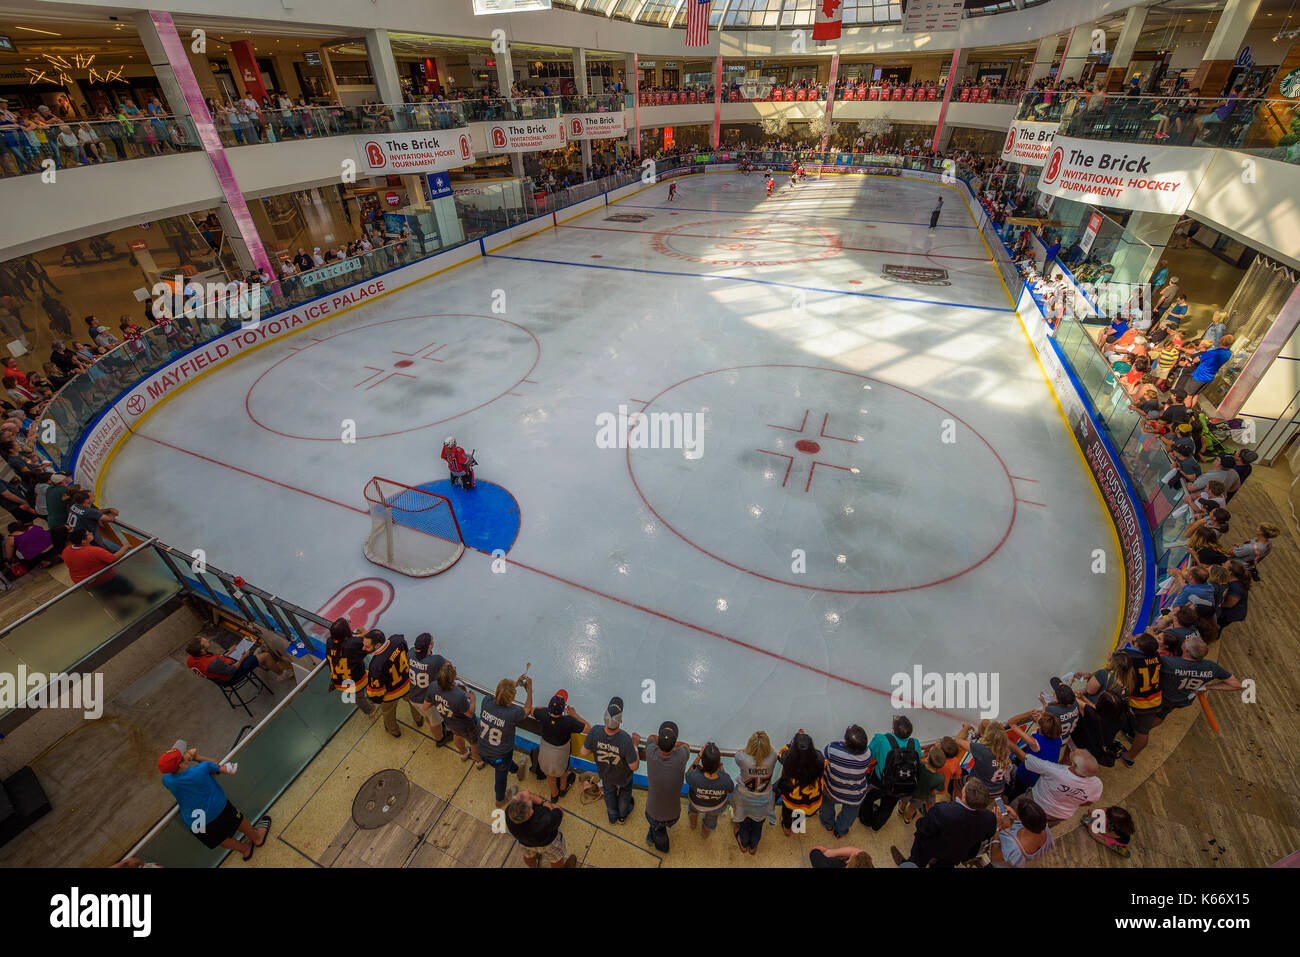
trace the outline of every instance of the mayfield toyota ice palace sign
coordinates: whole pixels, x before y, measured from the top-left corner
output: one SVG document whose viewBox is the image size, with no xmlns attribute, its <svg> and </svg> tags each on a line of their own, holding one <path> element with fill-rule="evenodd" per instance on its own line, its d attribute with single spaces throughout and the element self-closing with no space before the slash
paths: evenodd
<svg viewBox="0 0 1300 957">
<path fill-rule="evenodd" d="M 1057 136 L 1054 142 L 1038 184 L 1041 193 L 1092 205 L 1148 212 L 1179 215 L 1185 212 L 1197 187 L 1202 180 L 1213 158 L 1212 150 L 1192 147 L 1170 147 L 1112 143 Z"/>
</svg>

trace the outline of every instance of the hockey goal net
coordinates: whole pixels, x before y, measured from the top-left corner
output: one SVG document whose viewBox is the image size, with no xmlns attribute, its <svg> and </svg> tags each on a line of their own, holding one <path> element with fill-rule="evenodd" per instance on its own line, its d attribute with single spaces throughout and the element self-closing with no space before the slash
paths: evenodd
<svg viewBox="0 0 1300 957">
<path fill-rule="evenodd" d="M 364 548 L 365 557 L 373 563 L 412 577 L 429 577 L 443 572 L 456 563 L 465 550 L 458 522 L 449 499 L 438 494 L 379 477 L 372 477 L 366 485 L 365 494 L 371 518 L 371 529 Z"/>
</svg>

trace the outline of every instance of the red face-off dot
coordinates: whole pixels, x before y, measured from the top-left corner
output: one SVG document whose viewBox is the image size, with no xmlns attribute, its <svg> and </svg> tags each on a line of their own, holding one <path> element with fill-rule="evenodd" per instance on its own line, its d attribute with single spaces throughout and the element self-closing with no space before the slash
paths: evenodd
<svg viewBox="0 0 1300 957">
<path fill-rule="evenodd" d="M 799 451 L 808 454 L 815 454 L 821 451 L 821 447 L 819 443 L 815 441 L 805 439 L 797 440 L 794 447 Z"/>
<path fill-rule="evenodd" d="M 400 360 L 394 363 L 394 368 L 405 368 L 413 365 L 413 360 Z"/>
</svg>

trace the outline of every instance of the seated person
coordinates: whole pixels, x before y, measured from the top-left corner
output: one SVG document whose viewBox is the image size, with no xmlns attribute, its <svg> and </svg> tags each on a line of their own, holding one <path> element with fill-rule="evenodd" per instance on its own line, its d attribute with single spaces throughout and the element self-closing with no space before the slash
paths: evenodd
<svg viewBox="0 0 1300 957">
<path fill-rule="evenodd" d="M 1118 806 L 1112 806 L 1092 813 L 1101 817 L 1093 817 L 1091 823 L 1100 821 L 1102 828 L 1090 826 L 1084 830 L 1090 837 L 1120 856 L 1126 858 L 1130 857 L 1130 843 L 1135 833 L 1135 827 L 1130 814 L 1126 809 Z"/>
<path fill-rule="evenodd" d="M 27 567 L 49 567 L 57 562 L 59 558 L 49 532 L 43 527 L 26 522 L 14 522 L 9 524 L 3 543 L 4 561 L 11 565 L 16 560 L 20 561 Z"/>
<path fill-rule="evenodd" d="M 995 811 L 998 816 L 998 841 L 990 847 L 990 857 L 994 864 L 1018 868 L 1040 859 L 1054 849 L 1055 845 L 1045 812 L 1027 793 L 1016 799 L 1011 805 Z"/>
<path fill-rule="evenodd" d="M 1116 736 L 1124 724 L 1128 709 L 1127 702 L 1116 692 L 1107 690 L 1099 693 L 1095 704 L 1085 695 L 1079 696 L 1080 718 L 1071 739 L 1075 746 L 1087 751 L 1103 766 L 1110 767 L 1114 765 L 1116 757 L 1122 748 L 1116 743 Z"/>
<path fill-rule="evenodd" d="M 215 650 L 207 638 L 200 636 L 190 641 L 186 648 L 187 654 L 186 664 L 188 668 L 201 676 L 222 684 L 238 681 L 259 666 L 274 673 L 283 680 L 292 676 L 292 667 L 288 662 L 278 659 L 266 651 L 259 651 L 256 644 L 238 660 Z"/>
</svg>

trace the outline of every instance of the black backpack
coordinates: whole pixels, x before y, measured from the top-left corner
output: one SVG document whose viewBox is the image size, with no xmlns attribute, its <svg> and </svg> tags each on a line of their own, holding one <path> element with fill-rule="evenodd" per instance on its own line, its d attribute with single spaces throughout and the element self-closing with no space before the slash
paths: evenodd
<svg viewBox="0 0 1300 957">
<path fill-rule="evenodd" d="M 886 795 L 892 798 L 901 798 L 911 796 L 918 786 L 920 770 L 920 755 L 914 746 L 914 739 L 909 738 L 905 745 L 900 745 L 894 734 L 889 734 L 891 749 L 886 756 L 883 768 L 879 773 L 881 788 Z"/>
</svg>

